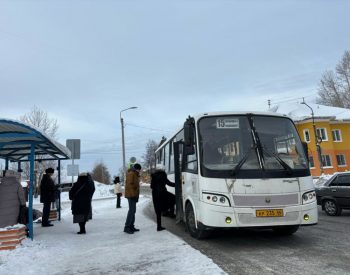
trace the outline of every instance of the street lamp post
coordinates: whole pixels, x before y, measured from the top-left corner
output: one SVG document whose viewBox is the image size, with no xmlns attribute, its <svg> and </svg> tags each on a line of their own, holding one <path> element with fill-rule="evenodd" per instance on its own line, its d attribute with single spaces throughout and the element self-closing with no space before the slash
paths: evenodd
<svg viewBox="0 0 350 275">
<path fill-rule="evenodd" d="M 304 98 L 303 97 L 303 102 L 300 103 L 303 104 L 307 106 L 311 111 L 312 121 L 313 129 L 314 133 L 315 143 L 317 153 L 320 167 L 320 171 L 322 175 L 323 172 L 322 157 L 321 153 L 321 149 L 320 142 L 321 142 L 317 134 L 314 118 L 314 113 L 312 107 L 307 104 L 304 100 Z"/>
<path fill-rule="evenodd" d="M 122 134 L 122 149 L 123 165 L 123 170 L 124 182 L 125 180 L 126 165 L 125 160 L 125 149 L 124 132 L 124 122 L 122 116 L 122 112 L 126 111 L 130 109 L 136 109 L 137 107 L 133 106 L 135 107 L 131 107 L 121 110 L 120 113 L 121 130 Z"/>
</svg>

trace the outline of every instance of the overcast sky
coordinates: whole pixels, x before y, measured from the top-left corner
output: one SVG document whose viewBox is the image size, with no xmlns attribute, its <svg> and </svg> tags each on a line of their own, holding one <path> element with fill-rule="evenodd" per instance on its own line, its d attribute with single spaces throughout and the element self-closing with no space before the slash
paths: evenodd
<svg viewBox="0 0 350 275">
<path fill-rule="evenodd" d="M 189 1 L 139 1 L 135 0 L 115 1 L 8 1 L 0 0 L 0 78 L 1 108 L 0 117 L 17 119 L 36 105 L 59 122 L 59 141 L 64 145 L 67 138 L 80 138 L 82 142 L 82 156 L 79 162 L 81 171 L 91 170 L 96 161 L 103 160 L 113 175 L 122 167 L 120 110 L 137 105 L 137 110 L 129 110 L 122 113 L 125 121 L 126 155 L 127 159 L 134 155 L 140 161 L 148 139 L 160 140 L 161 136 L 170 136 L 183 122 L 188 115 L 209 111 L 257 110 L 262 111 L 267 110 L 267 100 L 271 99 L 272 103 L 304 97 L 311 102 L 316 96 L 319 79 L 325 70 L 333 69 L 345 51 L 350 49 L 350 1 L 279 1 L 242 1 Z"/>
</svg>

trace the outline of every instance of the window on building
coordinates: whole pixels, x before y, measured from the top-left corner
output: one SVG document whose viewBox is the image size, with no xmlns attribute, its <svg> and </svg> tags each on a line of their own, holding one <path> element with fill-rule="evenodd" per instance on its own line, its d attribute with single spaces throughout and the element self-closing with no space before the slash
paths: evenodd
<svg viewBox="0 0 350 275">
<path fill-rule="evenodd" d="M 314 159 L 313 156 L 309 156 L 309 166 L 310 168 L 314 168 L 315 167 L 314 163 Z"/>
<path fill-rule="evenodd" d="M 332 130 L 332 135 L 334 143 L 335 142 L 341 142 L 342 140 L 341 131 L 337 129 L 338 130 Z"/>
<path fill-rule="evenodd" d="M 310 142 L 310 134 L 308 129 L 305 129 L 303 130 L 304 134 L 304 138 L 305 142 Z"/>
<path fill-rule="evenodd" d="M 337 155 L 336 154 L 337 164 L 339 166 L 346 166 L 345 157 L 345 155 L 341 154 Z"/>
<path fill-rule="evenodd" d="M 325 167 L 332 167 L 331 159 L 329 155 L 322 155 L 322 166 Z"/>
<path fill-rule="evenodd" d="M 317 135 L 318 137 L 322 139 L 322 141 L 328 141 L 327 132 L 325 128 L 318 128 L 316 129 Z"/>
</svg>

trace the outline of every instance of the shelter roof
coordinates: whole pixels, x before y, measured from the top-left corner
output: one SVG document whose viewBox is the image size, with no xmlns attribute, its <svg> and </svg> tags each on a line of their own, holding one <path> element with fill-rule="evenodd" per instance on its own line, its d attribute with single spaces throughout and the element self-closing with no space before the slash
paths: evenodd
<svg viewBox="0 0 350 275">
<path fill-rule="evenodd" d="M 8 159 L 12 161 L 26 161 L 31 152 L 32 144 L 34 147 L 34 154 L 37 156 L 42 155 L 46 160 L 53 159 L 70 159 L 71 153 L 69 149 L 57 142 L 48 136 L 39 129 L 35 127 L 19 121 L 0 118 L 0 158 Z"/>
</svg>

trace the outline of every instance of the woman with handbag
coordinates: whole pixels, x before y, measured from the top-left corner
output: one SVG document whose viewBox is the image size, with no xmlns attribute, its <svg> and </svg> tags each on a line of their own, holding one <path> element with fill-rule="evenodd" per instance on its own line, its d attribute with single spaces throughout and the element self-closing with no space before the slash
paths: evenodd
<svg viewBox="0 0 350 275">
<path fill-rule="evenodd" d="M 91 177 L 88 173 L 81 173 L 78 177 L 77 182 L 73 186 L 69 192 L 69 197 L 72 202 L 72 208 L 71 206 L 73 217 L 73 223 L 79 223 L 80 231 L 76 234 L 86 234 L 85 226 L 87 221 L 92 218 L 92 212 L 91 203 L 92 197 L 95 191 L 94 182 Z"/>
</svg>

